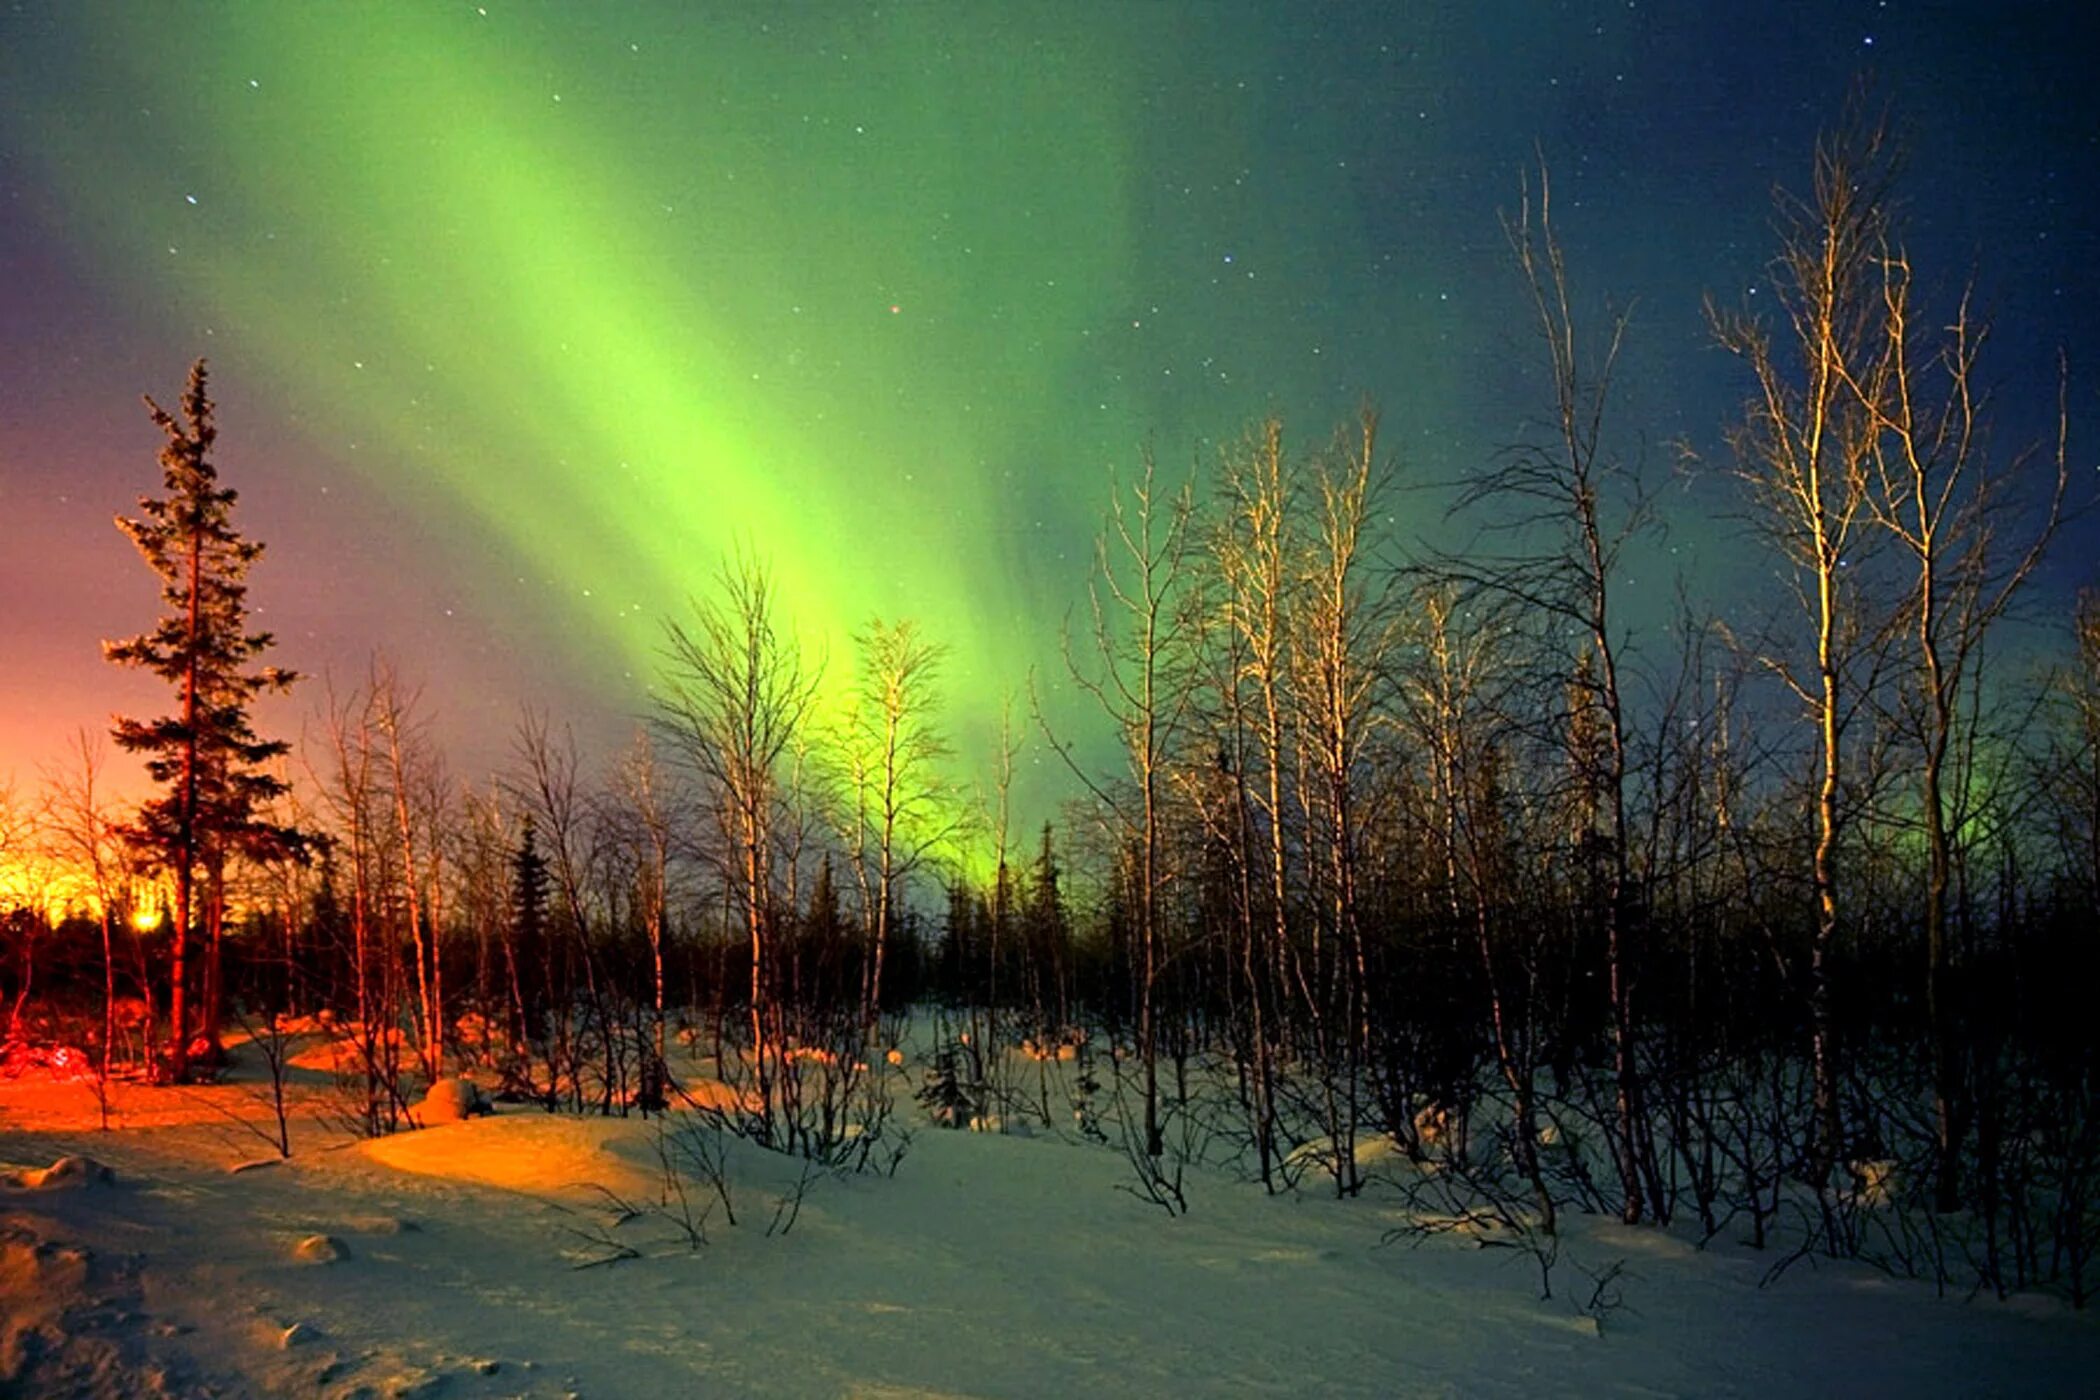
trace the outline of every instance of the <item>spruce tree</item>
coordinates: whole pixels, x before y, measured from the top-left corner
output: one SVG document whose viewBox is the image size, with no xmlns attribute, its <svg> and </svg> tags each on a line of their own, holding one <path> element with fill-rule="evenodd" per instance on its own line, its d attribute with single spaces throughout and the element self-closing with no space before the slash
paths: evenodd
<svg viewBox="0 0 2100 1400">
<path fill-rule="evenodd" d="M 1070 1028 L 1071 1018 L 1067 997 L 1069 927 L 1061 890 L 1061 870 L 1055 850 L 1052 824 L 1043 825 L 1040 850 L 1023 897 L 1022 915 L 1035 1007 L 1039 1021 L 1038 1032 L 1045 1049 L 1053 1049 Z"/>
<path fill-rule="evenodd" d="M 164 792 L 145 803 L 123 834 L 149 862 L 171 876 L 176 891 L 169 952 L 171 1046 L 167 1071 L 178 1082 L 189 1074 L 190 1035 L 188 954 L 200 911 L 208 940 L 201 1033 L 216 1046 L 219 946 L 224 914 L 223 879 L 227 861 L 237 854 L 266 858 L 300 851 L 300 834 L 262 819 L 264 809 L 286 786 L 264 766 L 287 751 L 285 742 L 259 739 L 249 721 L 249 702 L 261 692 L 286 689 L 296 677 L 289 671 L 255 664 L 274 639 L 247 629 L 246 576 L 264 546 L 241 535 L 230 521 L 238 493 L 220 483 L 210 457 L 216 434 L 204 360 L 193 364 L 177 417 L 147 397 L 148 412 L 167 439 L 159 454 L 165 495 L 140 499 L 141 518 L 116 520 L 160 581 L 165 612 L 154 630 L 103 646 L 110 662 L 146 669 L 171 684 L 176 694 L 176 713 L 147 721 L 118 717 L 112 731 L 122 749 L 147 755 L 147 771 Z"/>
<path fill-rule="evenodd" d="M 545 961 L 548 900 L 548 864 L 538 849 L 535 820 L 528 812 L 523 820 L 520 842 L 512 858 L 512 897 L 513 935 L 509 951 L 514 1007 L 513 1039 L 522 1057 L 529 1061 L 533 1048 L 544 1039 L 551 992 Z"/>
</svg>

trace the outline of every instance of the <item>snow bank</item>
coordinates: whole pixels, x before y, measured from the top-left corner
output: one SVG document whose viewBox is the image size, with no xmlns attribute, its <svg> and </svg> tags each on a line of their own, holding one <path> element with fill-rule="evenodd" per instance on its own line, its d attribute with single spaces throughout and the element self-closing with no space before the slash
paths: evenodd
<svg viewBox="0 0 2100 1400">
<path fill-rule="evenodd" d="M 140 1105 L 168 1126 L 90 1138 L 29 1118 L 0 1084 L 11 1156 L 45 1166 L 0 1185 L 0 1396 L 442 1396 L 449 1400 L 563 1396 L 1248 1395 L 2088 1395 L 2100 1366 L 2100 1322 L 2052 1299 L 1958 1302 L 1849 1264 L 1799 1268 L 1760 1288 L 1774 1256 L 1744 1248 L 1729 1230 L 1713 1240 L 1569 1214 L 1548 1300 L 1533 1256 L 1457 1234 L 1382 1244 L 1415 1216 L 1390 1161 L 1354 1200 L 1337 1201 L 1316 1175 L 1334 1148 L 1307 1143 L 1302 1190 L 1274 1198 L 1229 1166 L 1188 1168 L 1190 1215 L 1172 1218 L 1137 1196 L 1122 1152 L 1041 1134 L 920 1132 L 896 1175 L 804 1178 L 795 1160 L 724 1138 L 737 1224 L 705 1185 L 688 1179 L 686 1205 L 705 1216 L 706 1247 L 694 1249 L 658 1179 L 657 1120 L 551 1116 L 533 1109 L 466 1120 L 351 1146 L 338 1128 L 271 1172 L 226 1173 L 228 1090 L 156 1091 Z M 124 1190 L 54 1190 L 97 1174 L 53 1160 L 90 1139 L 128 1184 Z M 302 1263 L 299 1243 L 317 1236 L 349 1251 L 344 1264 Z M 1355 1144 L 1366 1167 L 1393 1150 L 1385 1138 Z M 768 1230 L 790 1197 L 800 1204 L 791 1233 Z M 615 1212 L 586 1182 L 643 1208 Z M 578 1236 L 599 1265 L 579 1270 Z"/>
<path fill-rule="evenodd" d="M 567 1117 L 533 1112 L 481 1117 L 373 1139 L 360 1145 L 365 1156 L 390 1168 L 418 1175 L 546 1196 L 597 1196 L 597 1187 L 623 1197 L 640 1198 L 655 1189 L 656 1179 L 637 1164 L 646 1160 L 647 1138 L 640 1120 Z M 625 1155 L 615 1149 L 615 1144 L 625 1145 Z"/>
<path fill-rule="evenodd" d="M 1289 1152 L 1285 1161 L 1286 1177 L 1294 1180 L 1308 1173 L 1333 1174 L 1337 1160 L 1336 1148 L 1330 1138 L 1320 1136 L 1308 1140 Z M 1359 1172 L 1366 1172 L 1375 1167 L 1396 1162 L 1405 1163 L 1405 1158 L 1392 1138 L 1386 1134 L 1367 1131 L 1354 1139 L 1352 1155 Z"/>
<path fill-rule="evenodd" d="M 57 1159 L 50 1167 L 34 1169 L 26 1168 L 5 1173 L 0 1182 L 13 1189 L 25 1191 L 52 1191 L 111 1184 L 115 1176 L 108 1167 L 86 1156 L 69 1155 Z"/>
</svg>

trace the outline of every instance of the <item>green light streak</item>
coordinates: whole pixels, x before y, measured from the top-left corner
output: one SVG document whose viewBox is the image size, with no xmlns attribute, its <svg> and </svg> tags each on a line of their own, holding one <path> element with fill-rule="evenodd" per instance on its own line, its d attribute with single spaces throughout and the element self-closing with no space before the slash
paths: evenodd
<svg viewBox="0 0 2100 1400">
<path fill-rule="evenodd" d="M 770 560 L 808 645 L 844 661 L 846 635 L 871 613 L 911 614 L 955 647 L 957 702 L 988 706 L 1032 661 L 1013 621 L 1030 610 L 999 561 L 1009 522 L 983 461 L 1059 414 L 1031 361 L 1072 353 L 1082 328 L 1118 308 L 1126 229 L 1114 106 L 1052 69 L 968 91 L 922 65 L 932 45 L 965 49 L 970 39 L 920 19 L 840 37 L 858 77 L 827 85 L 802 71 L 817 61 L 735 36 L 652 31 L 579 57 L 550 42 L 498 42 L 470 7 L 253 7 L 159 35 L 150 50 L 117 33 L 98 58 L 165 125 L 166 149 L 128 150 L 113 131 L 58 132 L 57 169 L 99 172 L 71 189 L 115 254 L 270 370 L 322 437 L 354 438 L 377 477 L 419 472 L 561 583 L 578 660 L 616 643 L 638 670 L 654 664 L 660 615 L 701 586 L 723 550 L 744 539 Z M 643 75 L 655 96 L 624 103 L 618 84 L 647 63 L 690 70 L 678 84 Z M 166 253 L 158 211 L 195 193 L 189 231 Z"/>
<path fill-rule="evenodd" d="M 97 8 L 65 13 L 57 65 L 0 58 L 0 79 L 17 88 L 3 144 L 31 161 L 85 257 L 219 360 L 219 381 L 283 406 L 327 466 L 352 467 L 436 534 L 460 533 L 514 564 L 477 583 L 483 615 L 545 615 L 548 644 L 575 673 L 655 672 L 661 626 L 740 544 L 768 560 L 807 654 L 826 656 L 833 700 L 851 688 L 849 636 L 872 616 L 913 619 L 952 650 L 943 678 L 960 768 L 986 770 L 1004 700 L 1038 670 L 1057 710 L 1058 628 L 1083 584 L 1112 462 L 1128 466 L 1151 431 L 1170 470 L 1198 432 L 1231 435 L 1245 418 L 1318 389 L 1350 402 L 1297 317 L 1328 316 L 1345 274 L 1370 265 L 1337 164 L 1280 162 L 1260 151 L 1290 99 L 1217 74 L 1261 76 L 1269 37 L 1254 25 L 1192 50 L 1188 15 L 1163 7 L 905 6 L 878 16 L 756 7 L 732 20 L 661 10 L 371 3 Z M 1046 811 L 1062 777 L 1024 764 L 1015 798 L 1022 830 Z M 1331 110 L 1303 129 L 1314 146 L 1350 122 Z M 1409 394 L 1434 399 L 1439 375 L 1410 365 Z M 1099 718 L 1074 709 L 1059 726 L 1084 742 Z M 1242 177 L 1266 160 L 1263 195 L 1243 194 Z M 1186 111 L 1160 100 L 1178 85 L 1197 96 Z"/>
</svg>

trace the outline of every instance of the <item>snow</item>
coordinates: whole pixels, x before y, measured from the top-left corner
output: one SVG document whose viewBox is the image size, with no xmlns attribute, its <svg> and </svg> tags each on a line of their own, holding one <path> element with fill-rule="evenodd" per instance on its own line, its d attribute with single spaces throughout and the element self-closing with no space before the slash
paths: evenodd
<svg viewBox="0 0 2100 1400">
<path fill-rule="evenodd" d="M 1358 1145 L 1375 1179 L 1362 1200 L 1325 1198 L 1316 1166 L 1299 1193 L 1275 1198 L 1225 1173 L 1191 1166 L 1184 1218 L 1135 1197 L 1121 1152 L 1056 1136 L 918 1128 L 894 1176 L 816 1177 L 786 1234 L 766 1228 L 802 1176 L 797 1163 L 727 1139 L 735 1227 L 704 1183 L 687 1184 L 693 1231 L 664 1189 L 664 1119 L 574 1118 L 525 1106 L 363 1143 L 351 1138 L 329 1073 L 294 1073 L 294 1155 L 275 1170 L 234 1172 L 274 1129 L 265 1088 L 246 1064 L 231 1083 L 191 1091 L 115 1086 L 113 1132 L 99 1132 L 92 1084 L 24 1081 L 0 1088 L 0 1395 L 593 1396 L 1719 1395 L 2086 1394 L 2100 1362 L 2100 1324 L 2050 1299 L 1952 1300 L 1861 1267 L 1800 1264 L 1761 1289 L 1772 1256 L 1574 1216 L 1567 1221 L 1553 1299 L 1541 1301 L 1531 1257 L 1454 1232 L 1413 1246 L 1384 1241 L 1410 1218 L 1381 1178 L 1410 1168 L 1381 1144 Z M 1623 1306 L 1586 1315 L 1591 1278 L 1619 1262 Z M 54 1165 L 77 1156 L 110 1169 L 95 1189 L 47 1189 L 97 1172 Z M 701 1131 L 697 1119 L 673 1114 L 667 1131 Z M 909 1062 L 896 1070 L 907 1089 L 924 1067 Z"/>
<path fill-rule="evenodd" d="M 80 1155 L 62 1156 L 48 1167 L 16 1170 L 0 1176 L 0 1184 L 23 1192 L 58 1190 L 107 1184 L 111 1179 L 110 1169 L 91 1158 Z"/>
<path fill-rule="evenodd" d="M 295 1258 L 310 1264 L 331 1264 L 350 1257 L 347 1245 L 336 1237 L 325 1234 L 311 1234 L 298 1241 L 292 1252 Z"/>
<path fill-rule="evenodd" d="M 425 1126 L 456 1122 L 492 1112 L 493 1106 L 477 1084 L 461 1076 L 450 1076 L 438 1080 L 430 1086 L 417 1110 L 416 1121 Z"/>
<path fill-rule="evenodd" d="M 546 1114 L 534 1109 L 478 1120 L 468 1120 L 367 1140 L 358 1148 L 366 1157 L 401 1172 L 551 1198 L 589 1195 L 595 1186 L 629 1198 L 647 1195 L 655 1185 L 653 1177 L 619 1153 L 621 1144 L 632 1150 L 639 1120 Z"/>
</svg>

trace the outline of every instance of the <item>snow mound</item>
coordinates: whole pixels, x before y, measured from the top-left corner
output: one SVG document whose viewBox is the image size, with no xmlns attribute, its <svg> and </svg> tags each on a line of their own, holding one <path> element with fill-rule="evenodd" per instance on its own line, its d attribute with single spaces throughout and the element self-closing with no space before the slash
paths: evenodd
<svg viewBox="0 0 2100 1400">
<path fill-rule="evenodd" d="M 627 1199 L 642 1199 L 657 1187 L 656 1178 L 635 1164 L 650 1160 L 646 1134 L 637 1120 L 595 1119 L 517 1114 L 479 1118 L 365 1141 L 359 1149 L 368 1157 L 396 1171 L 541 1195 L 596 1196 L 598 1187 Z M 627 1154 L 615 1151 L 615 1143 L 626 1145 Z"/>
<path fill-rule="evenodd" d="M 311 1234 L 299 1240 L 293 1250 L 294 1257 L 304 1262 L 320 1264 L 334 1263 L 349 1257 L 349 1250 L 342 1240 L 326 1234 Z"/>
<path fill-rule="evenodd" d="M 418 1121 L 427 1126 L 459 1122 L 470 1118 L 492 1114 L 495 1110 L 479 1085 L 463 1077 L 447 1077 L 434 1082 L 426 1093 L 417 1111 Z"/>
<path fill-rule="evenodd" d="M 115 1178 L 111 1169 L 88 1156 L 68 1155 L 60 1158 L 47 1168 L 17 1170 L 6 1174 L 0 1181 L 17 1190 L 32 1191 L 62 1190 L 111 1184 Z"/>
<path fill-rule="evenodd" d="M 764 1102 L 753 1089 L 739 1089 L 714 1077 L 696 1076 L 677 1085 L 676 1100 L 695 1109 L 732 1114 L 761 1112 Z"/>
<path fill-rule="evenodd" d="M 1302 1143 L 1288 1154 L 1285 1163 L 1286 1171 L 1294 1176 L 1310 1172 L 1334 1173 L 1337 1158 L 1335 1146 L 1330 1138 L 1321 1135 Z M 1354 1139 L 1352 1156 L 1359 1172 L 1405 1157 L 1391 1137 L 1382 1133 L 1366 1133 Z"/>
<path fill-rule="evenodd" d="M 308 1322 L 300 1321 L 282 1329 L 277 1335 L 277 1344 L 280 1350 L 290 1350 L 296 1347 L 311 1345 L 324 1340 L 324 1335 L 319 1328 Z"/>
<path fill-rule="evenodd" d="M 1002 1134 L 1015 1137 L 1028 1138 L 1035 1136 L 1034 1126 L 1024 1118 L 1008 1118 L 999 1114 L 993 1113 L 970 1116 L 967 1126 L 969 1131 L 977 1133 Z"/>
</svg>

